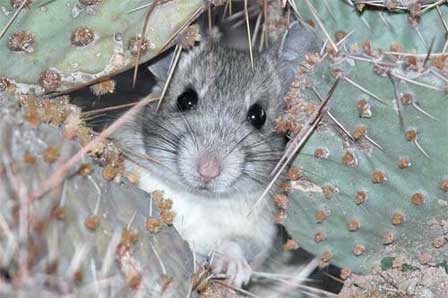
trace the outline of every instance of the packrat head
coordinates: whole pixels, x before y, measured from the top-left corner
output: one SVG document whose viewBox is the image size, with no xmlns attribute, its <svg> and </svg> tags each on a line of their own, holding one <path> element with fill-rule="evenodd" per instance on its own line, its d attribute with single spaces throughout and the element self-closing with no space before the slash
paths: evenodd
<svg viewBox="0 0 448 298">
<path fill-rule="evenodd" d="M 291 55 L 282 55 L 288 47 L 285 41 L 279 50 L 254 55 L 252 68 L 249 52 L 228 48 L 220 44 L 218 38 L 214 37 L 201 42 L 199 46 L 184 54 L 180 59 L 158 112 L 149 107 L 142 113 L 141 128 L 145 153 L 162 164 L 159 173 L 175 187 L 207 197 L 230 197 L 237 193 L 251 193 L 263 190 L 270 180 L 270 174 L 283 152 L 284 146 L 284 136 L 275 131 L 275 119 L 282 114 L 283 106 L 283 98 L 286 90 L 285 82 L 291 79 Z M 169 58 L 149 68 L 156 74 L 162 86 L 166 78 Z M 308 43 L 306 50 L 311 51 L 314 40 Z M 301 45 L 303 50 L 300 54 L 302 59 L 306 49 Z"/>
</svg>

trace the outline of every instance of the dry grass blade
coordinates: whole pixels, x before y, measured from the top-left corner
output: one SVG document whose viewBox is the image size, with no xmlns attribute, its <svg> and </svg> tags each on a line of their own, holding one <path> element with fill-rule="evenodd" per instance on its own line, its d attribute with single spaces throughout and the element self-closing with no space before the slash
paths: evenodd
<svg viewBox="0 0 448 298">
<path fill-rule="evenodd" d="M 100 275 L 103 276 L 107 276 L 110 272 L 111 269 L 113 265 L 115 255 L 115 251 L 120 242 L 121 235 L 121 231 L 117 230 L 115 230 L 108 244 L 105 255 L 104 255 L 102 263 L 102 266 L 100 270 Z"/>
<path fill-rule="evenodd" d="M 437 12 L 445 30 L 445 33 L 448 33 L 448 26 L 446 22 L 440 9 L 439 4 L 436 8 Z M 445 43 L 442 50 L 443 55 L 446 51 L 448 47 L 448 37 L 447 39 L 445 34 Z"/>
<path fill-rule="evenodd" d="M 161 268 L 163 274 L 166 275 L 167 275 L 167 271 L 165 266 L 162 260 L 162 259 L 157 251 L 155 247 L 152 243 L 150 243 L 151 249 L 152 249 Z"/>
<path fill-rule="evenodd" d="M 314 7 L 309 0 L 305 0 L 306 3 L 310 10 L 310 11 L 321 29 L 331 45 L 337 54 L 339 51 L 339 50 L 326 29 L 320 19 Z"/>
<path fill-rule="evenodd" d="M 255 47 L 257 42 L 257 38 L 260 31 L 260 27 L 262 16 L 262 14 L 260 13 L 257 18 L 253 34 L 252 35 L 252 47 Z M 261 34 L 264 34 L 264 29 L 263 31 L 262 29 L 263 33 Z"/>
<path fill-rule="evenodd" d="M 384 152 L 385 151 L 383 147 L 380 145 L 374 140 L 366 134 L 364 137 L 373 145 L 380 150 Z"/>
<path fill-rule="evenodd" d="M 134 212 L 128 222 L 127 227 L 126 227 L 128 231 L 130 231 L 133 223 L 134 223 L 135 219 L 137 215 L 137 211 L 134 211 Z"/>
<path fill-rule="evenodd" d="M 383 54 L 398 56 L 411 57 L 422 58 L 427 56 L 427 53 L 411 53 L 392 51 L 383 51 Z M 438 53 L 433 53 L 429 56 L 431 57 L 435 57 L 447 55 L 442 52 Z"/>
<path fill-rule="evenodd" d="M 85 243 L 82 245 L 78 245 L 80 246 L 76 247 L 75 252 L 72 258 L 69 263 L 70 263 L 66 273 L 66 277 L 69 278 L 74 275 L 76 271 L 81 267 L 82 261 L 83 260 L 87 257 L 91 248 L 91 244 L 89 243 Z"/>
<path fill-rule="evenodd" d="M 133 103 L 124 104 L 110 107 L 98 109 L 93 110 L 81 113 L 82 118 L 87 117 L 91 117 L 94 115 L 96 115 L 105 112 L 115 110 L 126 108 L 134 106 L 138 103 L 136 102 L 131 102 Z M 159 97 L 150 97 L 149 99 L 148 97 L 149 103 L 159 100 Z"/>
<path fill-rule="evenodd" d="M 318 266 L 320 261 L 318 257 L 314 257 L 308 264 L 300 266 L 297 270 L 291 274 L 286 275 L 284 274 L 279 274 L 261 273 L 255 272 L 254 275 L 273 280 L 279 283 L 279 286 L 274 287 L 269 291 L 277 296 L 272 296 L 278 298 L 290 296 L 288 293 L 293 293 L 297 289 L 299 289 L 300 293 L 306 295 L 306 297 L 337 297 L 337 295 L 333 293 L 306 285 L 304 283 L 312 273 Z"/>
<path fill-rule="evenodd" d="M 244 18 L 245 13 L 244 9 L 243 9 L 225 18 L 226 22 L 230 23 L 231 22 L 238 22 L 239 25 L 240 23 L 245 21 L 240 19 Z M 247 10 L 249 14 L 249 15 L 253 15 L 253 13 L 257 13 L 258 14 L 259 7 L 256 5 L 250 5 Z"/>
<path fill-rule="evenodd" d="M 398 112 L 400 127 L 404 132 L 404 121 L 402 113 L 402 104 L 400 98 L 400 94 L 399 81 L 396 81 L 389 71 L 388 75 L 393 85 L 395 98 L 396 103 Z"/>
<path fill-rule="evenodd" d="M 426 111 L 416 103 L 414 102 L 413 101 L 412 105 L 415 109 L 423 114 L 429 118 L 435 121 L 438 121 L 438 119 Z"/>
<path fill-rule="evenodd" d="M 158 103 L 157 102 L 156 112 L 158 111 L 165 95 L 173 75 L 182 51 L 182 47 L 179 45 L 177 45 L 174 51 L 173 58 L 170 68 L 168 76 L 161 94 Z"/>
<path fill-rule="evenodd" d="M 321 104 L 319 108 L 313 115 L 304 125 L 301 131 L 297 135 L 290 143 L 285 153 L 280 160 L 270 175 L 274 174 L 271 181 L 257 200 L 248 214 L 249 217 L 261 201 L 265 198 L 267 194 L 280 176 L 283 171 L 290 162 L 308 139 L 314 131 L 317 126 L 323 117 L 324 113 L 323 113 L 330 99 L 334 93 L 340 81 L 340 78 L 338 78 L 333 85 L 330 90 L 325 100 Z"/>
<path fill-rule="evenodd" d="M 354 142 L 355 141 L 353 137 L 349 131 L 343 125 L 330 111 L 325 112 L 327 113 L 327 114 L 330 118 L 344 133 L 350 140 Z M 324 100 L 318 91 L 315 87 L 312 87 L 312 91 L 314 92 L 321 102 L 325 101 Z"/>
<path fill-rule="evenodd" d="M 324 60 L 328 55 L 328 51 L 326 51 L 327 47 L 327 45 L 328 41 L 326 40 L 323 45 L 320 52 L 320 60 Z M 346 36 L 336 43 L 336 46 L 340 46 L 344 44 L 353 33 L 355 31 L 350 31 Z"/>
<path fill-rule="evenodd" d="M 350 79 L 350 78 L 346 76 L 345 75 L 344 80 L 353 86 L 364 92 L 383 104 L 385 104 L 385 100 L 384 100 L 372 92 L 363 87 L 359 84 Z"/>
<path fill-rule="evenodd" d="M 327 1 L 328 0 L 322 0 L 324 4 L 326 10 L 332 19 L 333 21 L 337 22 L 337 21 Z"/>
<path fill-rule="evenodd" d="M 138 69 L 141 56 L 142 46 L 141 48 L 141 43 L 143 43 L 143 39 L 145 38 L 147 26 L 148 24 L 149 18 L 152 13 L 157 5 L 159 1 L 160 0 L 153 0 L 145 15 L 144 24 L 141 34 L 141 39 L 136 43 L 140 43 L 138 45 L 138 50 L 136 59 L 135 64 L 134 71 L 133 84 L 133 88 L 135 88 L 135 86 L 137 78 Z"/>
<path fill-rule="evenodd" d="M 444 4 L 442 3 L 446 3 L 446 0 L 438 0 L 438 1 L 427 5 L 421 10 L 421 14 L 422 14 L 431 9 L 434 7 L 439 7 L 437 6 Z"/>
<path fill-rule="evenodd" d="M 439 5 L 437 5 L 436 8 L 437 14 L 438 12 L 439 18 L 440 18 L 446 33 L 448 33 L 448 26 L 446 22 L 440 9 Z"/>
<path fill-rule="evenodd" d="M 267 0 L 264 0 L 263 3 L 263 14 L 264 20 L 263 27 L 264 41 L 264 45 L 267 49 L 269 46 L 269 23 L 268 10 L 267 8 L 268 4 Z"/>
<path fill-rule="evenodd" d="M 429 160 L 431 160 L 431 159 L 429 155 L 424 149 L 421 145 L 417 140 L 414 140 L 414 143 L 419 151 Z"/>
<path fill-rule="evenodd" d="M 384 0 L 377 1 L 373 0 L 365 0 L 367 1 L 356 0 L 356 5 L 361 5 L 361 4 L 370 6 L 380 8 L 388 9 L 387 5 Z M 399 5 L 397 2 L 397 6 L 393 8 L 393 11 L 408 11 L 409 9 L 409 4 L 404 4 L 407 2 L 403 1 L 396 1 L 401 3 Z M 430 6 L 432 6 L 435 4 L 422 4 L 422 12 Z M 346 2 L 353 6 L 352 0 L 346 0 Z M 442 2 L 445 0 L 440 0 L 438 1 Z"/>
<path fill-rule="evenodd" d="M 28 0 L 23 0 L 22 2 L 13 15 L 9 20 L 5 26 L 0 33 L 0 39 L 2 38 L 13 23 L 20 13 L 26 4 L 27 4 Z"/>
<path fill-rule="evenodd" d="M 241 293 L 249 297 L 259 298 L 263 298 L 259 296 L 250 292 L 241 288 L 236 287 L 226 283 L 218 280 L 214 280 L 214 283 L 216 283 L 233 290 Z"/>
<path fill-rule="evenodd" d="M 229 0 L 227 0 L 225 6 L 224 5 L 224 10 L 223 12 L 221 21 L 224 21 L 226 17 L 226 15 L 228 11 L 229 6 L 229 2 L 232 2 Z"/>
<path fill-rule="evenodd" d="M 47 1 L 42 3 L 38 5 L 39 8 L 43 7 L 56 1 L 57 0 L 49 0 Z"/>
<path fill-rule="evenodd" d="M 159 54 L 165 51 L 170 45 L 173 40 L 192 22 L 203 12 L 205 11 L 205 6 L 200 6 L 183 25 L 169 38 L 161 48 L 161 50 L 157 53 Z"/>
<path fill-rule="evenodd" d="M 321 113 L 323 108 L 325 107 L 335 90 L 338 84 L 339 84 L 340 78 L 338 78 L 333 85 L 328 94 L 329 94 L 325 100 L 322 100 L 322 102 L 318 110 L 313 115 L 308 122 L 304 124 L 304 128 L 300 131 L 302 132 L 306 130 L 307 126 L 311 125 L 313 120 Z M 299 141 L 300 139 L 300 132 L 290 143 L 285 151 L 285 152 L 273 170 L 272 169 L 271 175 L 274 175 L 281 166 L 283 162 L 289 158 L 291 153 L 294 149 L 295 143 Z"/>
<path fill-rule="evenodd" d="M 376 61 L 376 60 L 364 57 L 347 54 L 346 57 L 351 59 L 366 62 L 376 64 L 381 66 L 390 67 L 395 67 L 398 65 L 395 63 L 391 63 L 380 61 Z"/>
<path fill-rule="evenodd" d="M 395 73 L 391 73 L 391 75 L 397 78 L 419 86 L 424 87 L 435 90 L 440 91 L 444 91 L 444 89 L 436 86 L 434 86 L 424 83 L 411 79 L 394 72 Z"/>
<path fill-rule="evenodd" d="M 402 107 L 400 97 L 399 84 L 399 80 L 398 82 L 393 78 L 395 77 L 392 73 L 388 73 L 389 77 L 393 84 L 394 90 L 395 99 L 397 103 L 400 126 L 404 132 L 404 121 L 402 113 Z M 414 140 L 414 143 L 419 151 L 430 161 L 430 157 L 420 144 L 419 144 L 417 140 Z"/>
<path fill-rule="evenodd" d="M 423 68 L 424 68 L 429 60 L 430 57 L 432 52 L 436 37 L 434 36 L 431 41 L 431 43 L 429 47 L 428 51 L 423 64 Z"/>
<path fill-rule="evenodd" d="M 244 9 L 246 22 L 247 30 L 247 35 L 249 48 L 249 52 L 250 56 L 252 70 L 254 68 L 253 53 L 252 43 L 251 39 L 251 35 L 249 19 L 248 6 L 248 0 L 244 0 Z"/>
<path fill-rule="evenodd" d="M 341 284 L 344 284 L 344 280 L 341 279 L 327 272 L 323 271 L 321 271 L 323 275 L 327 276 L 333 280 Z"/>
<path fill-rule="evenodd" d="M 299 12 L 295 3 L 293 0 L 287 0 L 290 7 L 292 7 L 293 10 L 296 15 L 299 19 L 303 19 Z"/>
<path fill-rule="evenodd" d="M 134 8 L 128 11 L 127 13 L 133 13 L 143 9 L 151 5 L 151 3 L 146 3 L 148 4 L 144 4 Z"/>
<path fill-rule="evenodd" d="M 208 29 L 210 33 L 212 29 L 212 22 L 213 24 L 212 15 L 212 9 L 210 4 L 207 9 L 208 23 Z"/>
</svg>

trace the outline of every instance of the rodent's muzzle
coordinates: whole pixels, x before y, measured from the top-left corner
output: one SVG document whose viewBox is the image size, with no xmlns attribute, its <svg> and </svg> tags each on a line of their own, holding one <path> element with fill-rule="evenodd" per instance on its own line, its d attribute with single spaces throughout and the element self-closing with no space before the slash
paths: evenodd
<svg viewBox="0 0 448 298">
<path fill-rule="evenodd" d="M 217 158 L 205 156 L 201 156 L 198 160 L 198 163 L 197 170 L 201 178 L 201 180 L 207 183 L 218 177 L 221 171 L 221 164 L 219 160 Z"/>
</svg>

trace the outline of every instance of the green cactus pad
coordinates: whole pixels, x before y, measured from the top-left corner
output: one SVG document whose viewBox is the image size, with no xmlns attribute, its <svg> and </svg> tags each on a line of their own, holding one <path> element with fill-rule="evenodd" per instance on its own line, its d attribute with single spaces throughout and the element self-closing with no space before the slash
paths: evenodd
<svg viewBox="0 0 448 298">
<path fill-rule="evenodd" d="M 0 97 L 0 113 L 2 120 L 0 127 L 0 226 L 0 270 L 0 292 L 6 296 L 25 295 L 43 295 L 47 297 L 59 297 L 63 295 L 73 295 L 83 297 L 123 297 L 141 294 L 146 297 L 176 296 L 186 296 L 189 290 L 193 266 L 192 254 L 186 242 L 182 240 L 173 227 L 162 223 L 159 211 L 148 195 L 123 179 L 120 183 L 105 180 L 105 170 L 89 157 L 83 159 L 67 173 L 62 184 L 39 198 L 29 202 L 29 194 L 39 189 L 45 180 L 66 160 L 80 149 L 78 142 L 65 139 L 61 131 L 44 123 L 34 129 L 24 119 L 21 111 L 5 97 Z M 147 218 L 161 222 L 159 232 L 148 227 Z"/>
<path fill-rule="evenodd" d="M 342 126 L 336 124 L 327 114 L 322 123 L 310 138 L 294 162 L 294 166 L 302 169 L 303 177 L 292 185 L 285 223 L 292 236 L 307 250 L 321 256 L 323 265 L 329 261 L 358 273 L 365 273 L 379 264 L 384 257 L 403 257 L 413 264 L 428 263 L 439 264 L 448 258 L 446 241 L 448 213 L 448 141 L 446 137 L 448 108 L 445 90 L 447 68 L 444 59 L 440 59 L 444 41 L 433 28 L 443 28 L 435 9 L 427 11 L 416 28 L 409 27 L 407 13 L 398 13 L 387 17 L 388 26 L 381 22 L 378 11 L 366 11 L 359 16 L 351 6 L 342 1 L 311 1 L 332 38 L 339 31 L 355 31 L 339 48 L 338 55 L 328 49 L 325 59 L 304 75 L 308 86 L 301 91 L 301 101 L 319 104 L 319 99 L 312 87 L 323 97 L 338 77 L 342 78 L 329 102 L 329 112 Z M 420 33 L 430 45 L 432 37 L 436 36 L 431 57 L 425 60 L 427 49 L 420 39 Z M 298 10 L 304 15 L 310 16 L 307 5 L 297 0 Z M 370 32 L 362 22 L 377 20 Z M 391 45 L 404 54 L 385 53 Z M 370 40 L 371 47 L 362 47 L 365 40 Z M 446 14 L 448 10 L 444 7 L 440 10 Z"/>
<path fill-rule="evenodd" d="M 67 1 L 34 1 L 30 8 L 24 8 L 0 41 L 0 75 L 16 83 L 20 93 L 33 91 L 39 93 L 65 90 L 84 85 L 103 77 L 131 68 L 135 63 L 138 46 L 136 41 L 143 28 L 148 1 L 86 1 L 71 0 Z M 140 62 L 145 62 L 159 53 L 173 37 L 178 30 L 190 21 L 202 7 L 203 2 L 199 0 L 176 0 L 172 1 L 164 1 L 155 8 L 149 19 L 142 48 Z M 9 3 L 0 5 L 4 12 L 0 14 L 0 29 L 5 26 L 15 10 Z"/>
</svg>

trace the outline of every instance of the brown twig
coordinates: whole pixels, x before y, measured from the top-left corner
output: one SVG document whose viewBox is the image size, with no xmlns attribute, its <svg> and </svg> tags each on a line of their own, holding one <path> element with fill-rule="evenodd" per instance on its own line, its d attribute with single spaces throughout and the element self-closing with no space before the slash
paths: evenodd
<svg viewBox="0 0 448 298">
<path fill-rule="evenodd" d="M 135 88 L 137 77 L 138 69 L 141 56 L 142 47 L 141 46 L 145 37 L 148 23 L 150 15 L 151 15 L 157 5 L 159 1 L 160 0 L 153 0 L 152 4 L 151 5 L 148 9 L 145 15 L 144 24 L 141 35 L 141 40 L 137 39 L 138 48 L 134 71 L 133 82 L 133 88 Z"/>
<path fill-rule="evenodd" d="M 273 177 L 271 181 L 257 200 L 248 214 L 249 217 L 257 206 L 266 196 L 283 171 L 290 162 L 296 155 L 303 145 L 308 139 L 314 131 L 317 126 L 320 122 L 324 115 L 324 111 L 328 103 L 340 81 L 340 77 L 338 77 L 328 93 L 328 94 L 324 101 L 320 104 L 319 108 L 313 115 L 304 125 L 304 127 L 290 143 L 287 149 L 282 157 L 272 172 Z"/>
</svg>

